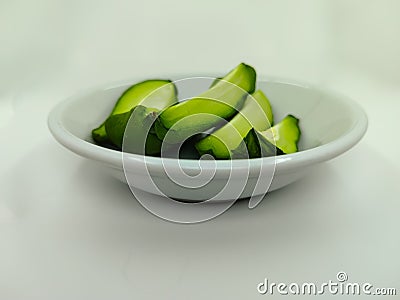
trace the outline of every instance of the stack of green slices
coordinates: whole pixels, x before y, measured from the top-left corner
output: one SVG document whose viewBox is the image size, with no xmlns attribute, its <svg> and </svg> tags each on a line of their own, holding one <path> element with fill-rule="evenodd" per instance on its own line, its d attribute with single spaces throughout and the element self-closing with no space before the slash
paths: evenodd
<svg viewBox="0 0 400 300">
<path fill-rule="evenodd" d="M 207 90 L 195 97 L 178 103 L 176 86 L 169 80 L 147 80 L 136 84 L 127 89 L 119 98 L 109 116 L 100 126 L 92 131 L 92 137 L 98 145 L 122 151 L 125 133 L 130 135 L 130 141 L 138 141 L 129 147 L 129 152 L 155 156 L 159 156 L 165 145 L 173 147 L 185 143 L 200 155 L 208 154 L 218 159 L 254 158 L 293 153 L 298 151 L 298 142 L 300 137 L 299 120 L 292 115 L 288 115 L 278 123 L 274 124 L 272 108 L 267 96 L 260 90 L 256 90 L 256 72 L 251 66 L 241 63 L 224 77 L 216 79 Z"/>
</svg>

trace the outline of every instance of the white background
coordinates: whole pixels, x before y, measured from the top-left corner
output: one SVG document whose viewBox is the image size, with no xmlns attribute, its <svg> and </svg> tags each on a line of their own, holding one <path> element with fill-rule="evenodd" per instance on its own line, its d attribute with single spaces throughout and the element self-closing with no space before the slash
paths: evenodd
<svg viewBox="0 0 400 300">
<path fill-rule="evenodd" d="M 346 271 L 353 282 L 369 282 L 378 287 L 397 287 L 399 295 L 400 261 L 399 219 L 400 169 L 399 148 L 400 78 L 400 2 L 395 0 L 381 1 L 153 1 L 0 1 L 0 135 L 0 299 L 253 299 L 266 297 L 257 294 L 256 285 L 266 277 L 275 282 L 334 281 L 337 271 Z M 97 171 L 96 166 L 65 150 L 52 139 L 45 123 L 50 109 L 65 97 L 86 87 L 137 76 L 149 77 L 158 73 L 223 73 L 242 61 L 254 65 L 260 74 L 292 78 L 332 88 L 353 97 L 367 112 L 370 124 L 366 136 L 355 148 L 338 158 L 317 168 L 304 179 L 270 195 L 254 210 L 248 210 L 245 203 L 239 203 L 217 219 L 202 224 L 185 226 L 165 222 L 147 213 L 131 196 L 127 187 Z"/>
</svg>

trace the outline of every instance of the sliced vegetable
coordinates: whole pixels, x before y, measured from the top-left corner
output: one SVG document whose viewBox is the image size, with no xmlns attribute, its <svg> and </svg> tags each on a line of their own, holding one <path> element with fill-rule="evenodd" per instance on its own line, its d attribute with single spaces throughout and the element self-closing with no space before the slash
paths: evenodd
<svg viewBox="0 0 400 300">
<path fill-rule="evenodd" d="M 175 85 L 169 80 L 146 80 L 132 86 L 122 94 L 116 103 L 110 115 L 110 116 L 128 112 L 139 104 L 148 107 L 152 107 L 160 110 L 177 102 L 177 93 Z M 100 126 L 92 131 L 92 138 L 99 144 L 109 144 L 111 141 L 107 135 L 104 121 Z"/>
<path fill-rule="evenodd" d="M 272 127 L 273 117 L 271 106 L 268 99 L 260 89 L 255 92 L 256 78 L 256 72 L 251 66 L 241 63 L 224 77 L 216 78 L 211 84 L 208 90 L 195 97 L 177 104 L 177 91 L 174 83 L 168 80 L 148 80 L 135 84 L 125 91 L 119 98 L 107 119 L 97 128 L 91 131 L 96 144 L 116 150 L 146 155 L 157 155 L 161 153 L 161 147 L 167 151 L 162 153 L 168 157 L 197 158 L 204 154 L 210 154 L 218 159 L 251 158 L 261 157 L 292 153 L 298 151 L 298 142 L 301 134 L 298 119 L 290 114 Z"/>
<path fill-rule="evenodd" d="M 154 133 L 151 133 L 151 127 L 158 115 L 158 110 L 153 108 L 149 108 L 139 105 L 130 111 L 120 114 L 113 115 L 108 118 L 105 123 L 106 132 L 110 140 L 121 149 L 124 141 L 124 135 L 126 134 L 125 142 L 123 151 L 127 152 L 141 154 L 154 155 L 160 153 L 161 149 L 161 142 Z"/>
<path fill-rule="evenodd" d="M 206 131 L 214 127 L 220 123 L 222 118 L 226 119 L 232 117 L 241 106 L 246 95 L 253 92 L 255 88 L 256 76 L 255 70 L 252 67 L 242 63 L 220 80 L 213 86 L 213 87 L 196 97 L 169 107 L 160 114 L 155 128 L 157 135 L 160 139 L 164 139 L 167 131 L 172 130 L 169 134 L 165 142 L 170 143 L 180 143 L 194 134 Z"/>
<path fill-rule="evenodd" d="M 275 147 L 273 143 L 271 143 L 260 134 L 261 133 L 255 130 L 256 129 L 251 129 L 247 135 L 244 140 L 247 147 L 248 154 L 249 158 L 256 158 L 272 156 L 283 154 L 280 150 Z"/>
<path fill-rule="evenodd" d="M 288 115 L 281 121 L 272 127 L 264 131 L 251 130 L 245 139 L 246 144 L 251 158 L 276 155 L 293 153 L 298 151 L 298 142 L 300 138 L 301 132 L 298 124 L 300 120 L 292 115 Z"/>
<path fill-rule="evenodd" d="M 251 129 L 254 128 L 259 131 L 265 130 L 269 128 L 273 121 L 273 116 L 271 106 L 268 99 L 261 90 L 258 90 L 251 95 L 248 95 L 242 108 L 232 119 L 232 120 L 214 132 L 198 142 L 196 148 L 200 154 L 200 155 L 208 153 L 219 159 L 240 158 L 244 158 L 248 156 L 244 139 Z"/>
</svg>

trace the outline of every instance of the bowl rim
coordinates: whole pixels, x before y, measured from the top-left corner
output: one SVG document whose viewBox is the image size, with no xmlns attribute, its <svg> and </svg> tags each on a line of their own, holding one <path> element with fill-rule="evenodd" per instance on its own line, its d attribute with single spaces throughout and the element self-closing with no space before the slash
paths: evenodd
<svg viewBox="0 0 400 300">
<path fill-rule="evenodd" d="M 350 109 L 355 122 L 345 133 L 338 138 L 325 144 L 312 148 L 293 153 L 280 156 L 248 159 L 221 160 L 209 161 L 202 161 L 201 168 L 216 168 L 222 171 L 229 171 L 233 168 L 246 170 L 275 165 L 276 171 L 286 171 L 294 168 L 303 167 L 325 161 L 329 160 L 345 152 L 358 143 L 364 135 L 368 126 L 368 119 L 366 113 L 360 105 L 348 96 L 326 87 L 321 87 L 305 82 L 274 76 L 266 76 L 265 81 L 262 76 L 258 81 L 263 81 L 275 83 L 289 84 L 337 96 L 334 101 L 340 101 Z M 78 101 L 83 97 L 95 91 L 111 89 L 131 84 L 138 79 L 113 82 L 82 90 L 55 105 L 48 115 L 48 127 L 53 136 L 58 142 L 71 151 L 84 157 L 105 163 L 116 168 L 123 168 L 123 160 L 128 160 L 134 163 L 144 163 L 155 168 L 159 168 L 167 164 L 176 165 L 177 158 L 166 158 L 147 156 L 129 153 L 123 153 L 119 151 L 105 148 L 77 137 L 66 128 L 62 122 L 62 116 L 66 108 L 74 102 Z M 180 166 L 185 170 L 198 170 L 199 166 L 198 160 L 190 159 L 179 159 Z M 171 74 L 167 77 L 180 78 L 187 78 L 189 75 L 179 75 L 171 76 Z M 210 74 L 202 76 L 198 75 L 190 77 L 210 77 Z"/>
</svg>

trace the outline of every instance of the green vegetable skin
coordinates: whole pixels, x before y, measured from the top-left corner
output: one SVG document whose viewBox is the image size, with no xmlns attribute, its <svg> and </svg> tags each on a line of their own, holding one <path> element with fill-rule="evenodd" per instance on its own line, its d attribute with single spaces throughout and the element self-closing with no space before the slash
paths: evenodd
<svg viewBox="0 0 400 300">
<path fill-rule="evenodd" d="M 155 134 L 151 132 L 151 127 L 158 115 L 158 110 L 153 108 L 148 108 L 142 105 L 138 105 L 130 111 L 120 114 L 113 115 L 108 118 L 105 123 L 106 131 L 110 140 L 121 149 L 124 139 L 125 132 L 128 136 L 128 138 L 123 150 L 131 153 L 153 155 L 160 152 L 162 143 Z"/>
<path fill-rule="evenodd" d="M 196 97 L 168 108 L 161 113 L 155 126 L 156 134 L 160 139 L 164 139 L 168 130 L 168 136 L 165 142 L 173 144 L 182 142 L 194 134 L 203 132 L 218 125 L 221 121 L 221 118 L 228 118 L 234 115 L 241 105 L 246 94 L 254 91 L 255 87 L 256 75 L 255 71 L 252 67 L 241 63 L 221 80 L 217 82 L 208 90 Z"/>
<path fill-rule="evenodd" d="M 298 143 L 301 133 L 299 126 L 298 127 L 299 120 L 292 115 L 288 115 L 283 120 L 267 130 L 260 132 L 254 129 L 249 132 L 245 139 L 246 144 L 251 158 L 276 155 L 293 153 L 298 151 Z"/>
<path fill-rule="evenodd" d="M 235 115 L 231 121 L 210 135 L 196 143 L 196 148 L 200 154 L 200 155 L 208 153 L 219 159 L 241 158 L 245 158 L 249 155 L 245 144 L 243 140 L 252 128 L 261 131 L 268 129 L 271 125 L 273 121 L 273 116 L 271 106 L 268 99 L 260 89 L 246 98 L 244 105 L 237 115 Z"/>
<path fill-rule="evenodd" d="M 210 86 L 210 88 L 214 87 L 222 78 L 223 77 L 218 77 L 214 79 Z"/>
<path fill-rule="evenodd" d="M 160 110 L 177 102 L 177 93 L 175 85 L 169 80 L 146 80 L 132 86 L 123 93 L 115 105 L 109 117 L 115 115 L 121 114 L 129 112 L 133 108 L 138 105 L 142 105 Z M 95 141 L 96 142 L 101 145 L 109 144 L 112 142 L 107 134 L 105 125 L 106 121 L 104 121 L 100 126 L 92 131 L 92 136 Z"/>
</svg>

